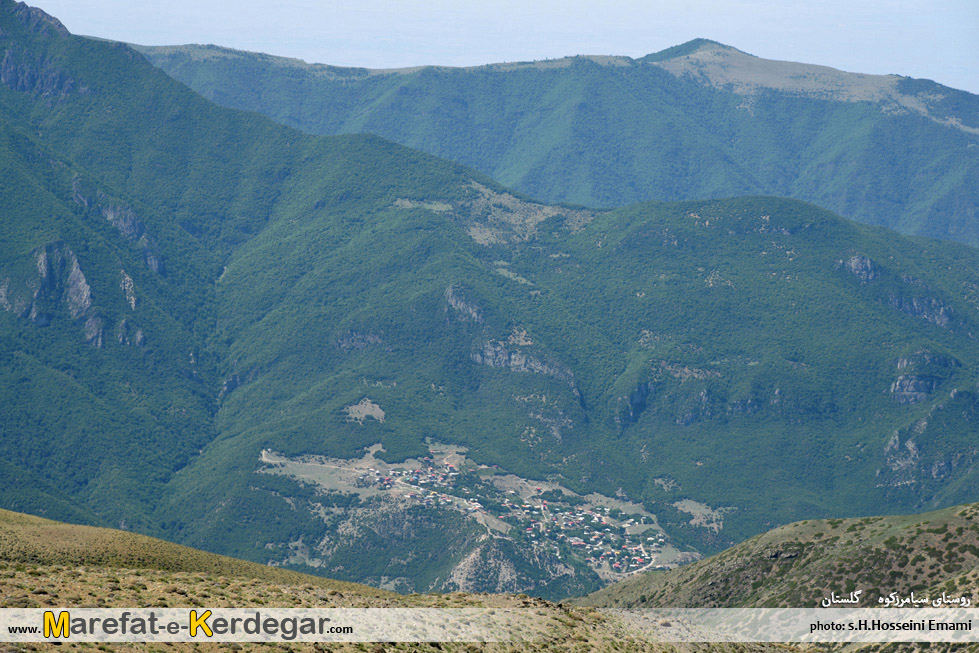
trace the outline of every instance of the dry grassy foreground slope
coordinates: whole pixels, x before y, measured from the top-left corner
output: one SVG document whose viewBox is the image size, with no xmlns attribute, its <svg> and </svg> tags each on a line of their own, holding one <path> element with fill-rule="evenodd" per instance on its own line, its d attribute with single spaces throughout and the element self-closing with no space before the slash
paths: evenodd
<svg viewBox="0 0 979 653">
<path fill-rule="evenodd" d="M 603 589 L 581 600 L 582 604 L 596 606 L 655 607 L 817 607 L 821 599 L 833 591 L 841 594 L 863 589 L 860 607 L 877 607 L 879 597 L 895 592 L 904 597 L 913 591 L 922 596 L 940 596 L 944 590 L 951 596 L 971 596 L 975 605 L 979 575 L 979 504 L 969 504 L 919 515 L 800 521 L 759 535 L 705 560 L 668 572 L 641 575 Z"/>
<path fill-rule="evenodd" d="M 118 530 L 68 524 L 0 509 L 0 561 L 14 567 L 29 565 L 42 567 L 77 566 L 110 570 L 116 568 L 178 573 L 192 573 L 271 583 L 278 585 L 305 585 L 319 589 L 343 591 L 366 597 L 384 598 L 394 595 L 371 587 L 301 574 L 205 552 L 153 538 Z"/>
<path fill-rule="evenodd" d="M 118 530 L 70 525 L 0 509 L 0 608 L 73 607 L 284 607 L 479 607 L 524 608 L 536 611 L 535 627 L 540 629 L 533 642 L 516 645 L 458 644 L 346 644 L 304 645 L 300 644 L 186 645 L 147 644 L 119 645 L 73 644 L 68 647 L 105 650 L 254 649 L 357 651 L 411 650 L 416 651 L 655 651 L 667 648 L 634 639 L 619 622 L 590 608 L 567 607 L 524 596 L 484 594 L 400 595 L 365 586 L 291 572 L 211 554 Z M 0 645 L 0 652 L 55 649 L 53 644 Z M 723 650 L 763 650 L 759 647 L 725 646 Z"/>
<path fill-rule="evenodd" d="M 530 644 L 394 644 L 390 643 L 318 644 L 143 644 L 121 645 L 75 644 L 0 644 L 0 652 L 67 648 L 109 650 L 238 650 L 393 651 L 581 651 L 797 651 L 795 647 L 784 645 L 703 644 L 673 647 L 637 640 L 617 619 L 587 606 L 570 607 L 524 596 L 493 594 L 399 595 L 364 586 L 304 575 L 210 554 L 124 531 L 71 525 L 0 510 L 0 607 L 193 607 L 473 607 L 526 608 L 536 613 L 539 632 Z M 787 561 L 797 561 L 796 575 L 818 583 L 833 559 L 831 542 L 842 542 L 836 553 L 848 552 L 872 563 L 917 546 L 928 557 L 903 563 L 910 571 L 901 575 L 910 581 L 930 574 L 937 562 L 951 570 L 945 584 L 962 592 L 975 585 L 977 575 L 974 551 L 976 506 L 964 506 L 921 516 L 800 522 L 757 537 L 722 554 L 670 574 L 652 577 L 661 591 L 676 593 L 672 605 L 719 604 L 719 600 L 695 602 L 692 598 L 704 593 L 704 568 L 712 564 L 712 581 L 728 582 L 729 586 L 744 586 L 747 565 L 731 563 L 778 551 L 779 556 L 763 558 L 782 566 L 769 576 L 786 576 Z M 588 599 L 593 603 L 631 604 L 626 591 L 643 579 L 650 593 L 649 576 L 603 590 Z M 735 599 L 727 604 L 776 603 L 746 596 Z M 878 555 L 879 543 L 890 553 Z M 890 645 L 889 650 L 905 650 L 901 645 Z M 824 565 L 819 563 L 820 554 L 829 557 Z M 859 538 L 863 544 L 846 543 Z"/>
</svg>

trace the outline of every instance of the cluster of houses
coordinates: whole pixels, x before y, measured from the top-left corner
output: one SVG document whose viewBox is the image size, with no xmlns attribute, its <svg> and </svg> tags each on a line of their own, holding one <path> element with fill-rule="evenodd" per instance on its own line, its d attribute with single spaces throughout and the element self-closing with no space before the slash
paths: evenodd
<svg viewBox="0 0 979 653">
<path fill-rule="evenodd" d="M 425 457 L 418 468 L 368 469 L 355 479 L 356 486 L 390 490 L 396 486 L 406 500 L 430 507 L 449 506 L 471 513 L 483 513 L 497 518 L 510 525 L 510 533 L 534 543 L 553 545 L 558 555 L 569 550 L 595 568 L 611 573 L 625 573 L 639 569 L 657 569 L 666 567 L 654 564 L 666 541 L 665 536 L 649 527 L 643 528 L 637 518 L 614 519 L 607 507 L 570 506 L 561 501 L 549 503 L 542 495 L 543 489 L 538 487 L 534 496 L 525 498 L 512 489 L 503 493 L 494 486 L 477 480 L 471 475 L 476 469 L 457 469 L 455 465 L 447 462 L 436 463 L 431 457 Z"/>
<path fill-rule="evenodd" d="M 515 501 L 508 499 L 501 504 L 508 511 L 501 514 L 500 518 L 519 527 L 528 539 L 538 541 L 547 540 L 565 544 L 594 568 L 606 567 L 610 572 L 625 573 L 640 568 L 663 568 L 654 563 L 666 540 L 662 534 L 648 536 L 649 529 L 634 529 L 641 532 L 629 534 L 630 527 L 638 522 L 633 517 L 621 522 L 610 517 L 608 508 L 595 509 L 557 506 L 541 499 L 538 503 L 528 503 L 519 498 Z"/>
<path fill-rule="evenodd" d="M 370 468 L 355 479 L 355 486 L 360 487 L 376 487 L 380 489 L 392 489 L 399 478 L 408 484 L 443 489 L 451 489 L 456 486 L 460 473 L 453 464 L 445 463 L 436 466 L 429 456 L 420 460 L 424 466 L 416 469 L 393 469 L 385 471 Z"/>
</svg>

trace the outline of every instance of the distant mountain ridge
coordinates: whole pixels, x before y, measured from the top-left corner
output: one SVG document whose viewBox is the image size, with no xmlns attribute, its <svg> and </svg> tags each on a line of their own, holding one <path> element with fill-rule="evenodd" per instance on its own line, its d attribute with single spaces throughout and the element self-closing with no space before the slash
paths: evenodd
<svg viewBox="0 0 979 653">
<path fill-rule="evenodd" d="M 955 110 L 947 101 L 949 94 L 967 100 L 971 94 L 926 80 L 916 80 L 898 75 L 879 75 L 845 72 L 827 66 L 763 59 L 714 41 L 698 39 L 659 53 L 648 55 L 638 60 L 659 66 L 678 77 L 695 80 L 707 86 L 723 88 L 748 97 L 768 90 L 784 92 L 806 97 L 844 102 L 869 102 L 877 104 L 883 113 L 893 113 L 905 111 L 927 117 L 934 121 L 974 135 L 979 134 L 979 112 L 948 113 Z M 920 86 L 915 90 L 908 88 L 916 83 Z M 931 92 L 923 92 L 929 85 Z"/>
<path fill-rule="evenodd" d="M 261 112 L 284 124 L 317 134 L 370 132 L 471 166 L 509 186 L 544 200 L 598 206 L 615 206 L 637 201 L 696 199 L 751 194 L 781 195 L 814 202 L 855 220 L 917 234 L 979 244 L 979 96 L 928 81 L 897 76 L 849 73 L 822 66 L 762 59 L 710 40 L 699 39 L 636 59 L 619 56 L 586 56 L 459 68 L 432 66 L 391 70 L 337 67 L 210 46 L 135 46 L 155 64 L 210 99 L 226 106 Z"/>
<path fill-rule="evenodd" d="M 753 95 L 770 89 L 808 97 L 846 102 L 871 102 L 879 104 L 882 112 L 909 111 L 971 134 L 979 134 L 979 115 L 972 113 L 961 115 L 949 114 L 949 104 L 943 102 L 946 93 L 967 97 L 973 94 L 925 80 L 895 75 L 881 75 L 846 72 L 826 66 L 760 58 L 719 42 L 699 38 L 638 58 L 619 55 L 576 55 L 552 59 L 459 66 L 432 65 L 377 69 L 335 66 L 268 54 L 245 51 L 213 45 L 153 46 L 131 45 L 165 70 L 178 65 L 181 57 L 200 62 L 257 58 L 272 64 L 338 80 L 384 75 L 410 75 L 424 70 L 477 72 L 484 71 L 554 70 L 569 67 L 583 60 L 607 67 L 625 67 L 645 64 L 659 67 L 678 77 L 694 80 L 706 86 L 719 87 L 743 95 Z M 901 89 L 902 81 L 934 85 L 934 93 L 908 92 L 908 88 Z"/>
</svg>

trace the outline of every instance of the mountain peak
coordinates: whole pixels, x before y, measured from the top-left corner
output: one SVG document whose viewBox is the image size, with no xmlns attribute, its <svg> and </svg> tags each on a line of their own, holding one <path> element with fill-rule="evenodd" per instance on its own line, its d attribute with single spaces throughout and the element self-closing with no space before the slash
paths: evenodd
<svg viewBox="0 0 979 653">
<path fill-rule="evenodd" d="M 5 14 L 11 15 L 17 19 L 30 31 L 35 33 L 47 29 L 52 29 L 58 33 L 65 35 L 70 33 L 60 21 L 39 8 L 30 6 L 25 3 L 14 0 L 0 0 L 0 17 Z"/>
<path fill-rule="evenodd" d="M 735 52 L 742 52 L 733 47 L 713 40 L 702 38 L 696 38 L 688 41 L 642 57 L 639 61 L 650 63 L 664 61 L 690 55 L 707 48 L 715 50 Z"/>
</svg>

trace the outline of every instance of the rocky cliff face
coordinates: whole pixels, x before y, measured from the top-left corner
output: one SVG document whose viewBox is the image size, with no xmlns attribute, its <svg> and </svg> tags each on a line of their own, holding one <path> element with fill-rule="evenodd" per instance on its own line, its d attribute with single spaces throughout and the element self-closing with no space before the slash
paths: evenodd
<svg viewBox="0 0 979 653">
<path fill-rule="evenodd" d="M 72 320 L 84 322 L 87 339 L 101 341 L 101 318 L 92 311 L 92 290 L 73 251 L 63 242 L 55 242 L 35 249 L 31 255 L 32 268 L 14 277 L 4 278 L 0 284 L 0 305 L 7 311 L 12 312 L 40 327 L 48 326 L 62 310 Z"/>
<path fill-rule="evenodd" d="M 120 287 L 125 295 L 126 301 L 129 305 L 131 310 L 135 311 L 136 307 L 137 299 L 135 291 L 135 285 L 132 278 L 124 270 L 120 270 Z"/>
<path fill-rule="evenodd" d="M 979 426 L 979 393 L 976 388 L 954 389 L 943 396 L 939 393 L 939 384 L 920 394 L 922 403 L 928 400 L 933 402 L 924 415 L 905 428 L 895 430 L 882 449 L 882 463 L 876 473 L 877 486 L 885 489 L 890 496 L 900 495 L 913 497 L 919 507 L 933 506 L 941 502 L 950 482 L 966 473 L 979 462 L 979 447 L 972 437 L 949 437 L 951 431 L 961 431 L 964 423 L 974 432 Z M 928 388 L 923 382 L 919 382 L 918 389 Z"/>
<path fill-rule="evenodd" d="M 899 358 L 895 367 L 899 373 L 890 387 L 890 392 L 896 401 L 903 404 L 915 404 L 926 399 L 935 392 L 945 379 L 949 377 L 956 369 L 961 367 L 961 363 L 954 358 L 928 350 L 920 350 L 909 355 Z"/>
<path fill-rule="evenodd" d="M 909 295 L 901 292 L 894 292 L 888 295 L 888 304 L 892 307 L 911 316 L 923 319 L 937 326 L 948 328 L 955 316 L 955 312 L 949 304 L 940 298 L 934 297 Z"/>
<path fill-rule="evenodd" d="M 877 280 L 881 274 L 880 269 L 868 257 L 861 255 L 853 255 L 845 263 L 846 269 L 864 282 L 869 282 Z"/>
<path fill-rule="evenodd" d="M 718 381 L 725 377 L 719 370 L 708 367 L 701 368 L 675 361 L 653 360 L 647 372 L 649 379 L 635 384 L 629 393 L 618 397 L 613 408 L 613 420 L 622 427 L 637 423 L 646 411 L 656 402 L 663 411 L 660 415 L 680 426 L 689 426 L 703 420 L 756 413 L 766 408 L 782 406 L 785 398 L 780 388 L 743 390 L 735 395 L 722 390 Z"/>
<path fill-rule="evenodd" d="M 61 318 L 80 327 L 82 337 L 95 347 L 102 347 L 109 317 L 96 304 L 92 285 L 74 251 L 64 241 L 56 241 L 34 249 L 22 267 L 0 271 L 0 308 L 32 322 L 36 327 L 48 327 Z M 119 344 L 143 347 L 147 339 L 142 329 L 132 323 L 132 318 L 123 318 L 115 328 L 115 339 Z M 120 270 L 120 281 L 115 290 L 131 311 L 135 313 L 138 301 L 135 282 L 124 270 Z"/>
<path fill-rule="evenodd" d="M 477 363 L 493 367 L 506 368 L 516 372 L 534 373 L 552 376 L 565 380 L 573 379 L 572 373 L 566 368 L 555 363 L 546 362 L 529 355 L 518 349 L 510 349 L 505 343 L 498 341 L 487 341 L 479 349 L 472 354 L 472 360 Z"/>
<path fill-rule="evenodd" d="M 144 347 L 146 340 L 142 329 L 136 328 L 129 324 L 128 319 L 122 319 L 118 325 L 116 333 L 117 340 L 120 344 L 128 346 L 132 345 L 138 347 Z"/>
<path fill-rule="evenodd" d="M 616 421 L 620 423 L 635 423 L 646 409 L 649 397 L 655 392 L 656 384 L 653 380 L 645 383 L 641 383 L 634 387 L 628 396 L 620 398 L 620 403 L 624 405 L 616 416 Z"/>
<path fill-rule="evenodd" d="M 65 245 L 59 243 L 42 247 L 35 251 L 38 276 L 34 293 L 35 304 L 31 311 L 37 311 L 37 301 L 62 297 L 72 318 L 76 319 L 91 307 L 91 289 L 73 252 Z"/>
<path fill-rule="evenodd" d="M 484 343 L 471 354 L 471 358 L 475 363 L 492 367 L 508 369 L 515 372 L 539 374 L 554 377 L 560 380 L 567 382 L 577 397 L 579 392 L 575 386 L 573 371 L 560 363 L 548 360 L 528 354 L 519 348 L 500 341 L 491 340 Z"/>
<path fill-rule="evenodd" d="M 162 259 L 157 250 L 156 242 L 132 207 L 125 203 L 114 200 L 76 174 L 71 183 L 71 196 L 75 204 L 94 212 L 113 226 L 120 235 L 140 252 L 147 267 L 156 274 L 165 275 L 165 269 Z"/>
<path fill-rule="evenodd" d="M 70 33 L 65 26 L 56 18 L 48 14 L 42 10 L 14 0 L 2 0 L 0 6 L 5 12 L 9 12 L 20 21 L 23 26 L 30 32 L 36 34 L 54 33 L 60 35 L 66 36 Z"/>
<path fill-rule="evenodd" d="M 445 298 L 447 305 L 446 312 L 448 318 L 450 308 L 455 318 L 461 321 L 467 321 L 480 324 L 483 320 L 482 312 L 476 300 L 469 297 L 471 293 L 465 288 L 460 285 L 453 285 L 446 288 L 445 294 Z"/>
<path fill-rule="evenodd" d="M 0 58 L 0 84 L 19 92 L 50 98 L 56 98 L 75 93 L 90 93 L 89 88 L 79 83 L 55 61 L 47 57 L 38 56 L 29 49 L 11 44 L 4 48 L 2 32 L 0 32 L 0 48 L 3 48 Z M 54 34 L 66 37 L 70 33 L 59 21 L 36 8 L 10 0 L 4 0 L 0 5 L 0 10 L 11 13 L 29 33 L 43 37 Z"/>
<path fill-rule="evenodd" d="M 60 97 L 77 92 L 88 93 L 90 89 L 80 85 L 64 71 L 49 61 L 35 56 L 25 50 L 12 49 L 7 50 L 0 61 L 0 83 L 15 91 L 52 98 Z"/>
<path fill-rule="evenodd" d="M 583 579 L 578 571 L 553 554 L 536 549 L 517 551 L 510 541 L 484 536 L 478 545 L 453 567 L 447 581 L 441 589 L 447 591 L 513 593 L 534 592 L 539 584 L 532 581 L 519 567 L 532 567 L 535 573 L 547 578 L 550 584 L 572 589 L 594 583 L 593 579 Z"/>
<path fill-rule="evenodd" d="M 891 386 L 890 392 L 899 403 L 917 403 L 925 399 L 934 392 L 941 380 L 936 377 L 925 375 L 899 375 Z"/>
<path fill-rule="evenodd" d="M 941 436 L 930 424 L 928 419 L 922 419 L 910 429 L 895 432 L 883 449 L 884 465 L 877 472 L 878 486 L 889 488 L 893 491 L 908 492 L 919 497 L 920 506 L 930 506 L 937 502 L 943 484 L 961 472 L 975 465 L 979 456 L 979 447 L 967 444 L 942 450 L 935 446 L 934 438 Z M 971 395 L 938 409 L 943 410 L 965 407 L 975 421 L 976 397 Z"/>
<path fill-rule="evenodd" d="M 91 288 L 74 253 L 68 246 L 62 243 L 55 243 L 35 250 L 37 277 L 27 284 L 34 289 L 28 318 L 40 326 L 48 326 L 61 304 L 67 309 L 68 316 L 73 320 L 82 321 L 85 339 L 97 347 L 102 347 L 103 318 L 92 309 L 92 295 Z"/>
<path fill-rule="evenodd" d="M 861 284 L 874 287 L 878 294 L 879 301 L 891 308 L 913 317 L 921 319 L 941 328 L 950 329 L 961 326 L 957 313 L 948 300 L 921 280 L 908 274 L 897 274 L 862 254 L 854 254 L 837 262 L 837 266 L 844 269 L 859 280 Z"/>
</svg>

